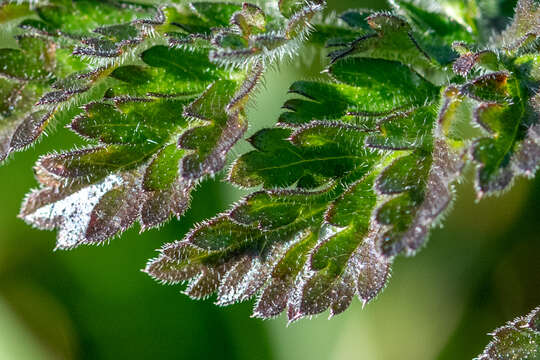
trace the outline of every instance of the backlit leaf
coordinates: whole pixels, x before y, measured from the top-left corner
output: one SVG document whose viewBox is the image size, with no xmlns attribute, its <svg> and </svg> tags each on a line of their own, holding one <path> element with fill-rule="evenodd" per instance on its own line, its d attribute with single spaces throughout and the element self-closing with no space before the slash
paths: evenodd
<svg viewBox="0 0 540 360">
<path fill-rule="evenodd" d="M 265 63 L 272 61 L 273 55 L 259 55 L 258 60 L 246 59 L 244 68 L 231 69 L 212 62 L 212 51 L 221 51 L 215 27 L 223 27 L 223 31 L 236 31 L 240 16 L 245 22 L 241 36 L 273 36 L 274 32 L 265 33 L 266 15 L 257 6 L 214 3 L 194 3 L 189 6 L 161 6 L 153 19 L 138 19 L 120 24 L 101 26 L 94 30 L 94 35 L 85 36 L 73 51 L 74 55 L 83 55 L 94 61 L 99 58 L 118 58 L 88 72 L 75 72 L 52 83 L 53 90 L 40 97 L 38 107 L 56 110 L 89 97 L 94 100 L 84 104 L 80 113 L 73 118 L 69 128 L 98 146 L 42 157 L 36 166 L 36 176 L 42 188 L 30 194 L 21 211 L 21 217 L 31 224 L 41 228 L 59 228 L 58 248 L 71 248 L 81 244 L 103 243 L 138 221 L 144 229 L 160 225 L 172 215 L 181 216 L 189 205 L 191 191 L 204 176 L 212 175 L 224 167 L 227 154 L 248 128 L 245 108 L 265 69 Z M 159 38 L 174 36 L 170 46 L 144 44 L 150 34 Z M 179 43 L 177 34 L 184 34 L 200 41 Z M 96 193 L 96 199 L 77 205 L 77 198 L 85 199 Z M 69 206 L 79 206 L 79 211 L 62 209 L 60 202 Z M 77 219 L 76 223 L 62 218 L 63 212 Z M 284 47 L 290 41 L 298 41 L 295 36 L 285 39 Z M 126 7 L 144 13 L 147 8 Z M 61 24 L 52 13 L 49 21 Z M 132 59 L 122 54 L 129 47 Z M 51 192 L 59 193 L 61 197 L 48 197 Z M 63 36 L 61 29 L 56 35 Z"/>
<path fill-rule="evenodd" d="M 266 69 L 298 55 L 329 54 L 318 76 L 293 82 L 276 126 L 259 130 L 247 139 L 253 149 L 239 156 L 229 168 L 227 181 L 252 192 L 225 212 L 197 225 L 180 241 L 163 246 L 158 256 L 147 264 L 145 271 L 160 282 L 185 285 L 184 293 L 197 300 L 214 295 L 216 303 L 223 306 L 255 298 L 254 316 L 267 319 L 286 312 L 289 322 L 328 311 L 331 317 L 344 312 L 357 297 L 365 306 L 385 288 L 395 256 L 413 255 L 425 244 L 432 227 L 439 222 L 453 200 L 454 186 L 467 166 L 475 168 L 477 197 L 507 190 L 517 176 L 533 177 L 540 165 L 540 5 L 537 0 L 519 0 L 511 23 L 511 2 L 482 0 L 466 1 L 392 0 L 389 13 L 355 9 L 321 18 L 324 0 L 282 0 L 272 4 L 229 3 L 212 1 L 148 3 L 144 1 L 52 0 L 45 2 L 1 3 L 0 14 L 3 35 L 16 36 L 0 53 L 0 159 L 35 142 L 51 123 L 65 124 L 88 144 L 75 150 L 40 156 L 34 170 L 39 187 L 27 196 L 19 217 L 40 229 L 57 230 L 57 248 L 69 249 L 83 244 L 104 244 L 138 222 L 142 230 L 160 226 L 172 216 L 180 217 L 190 205 L 190 193 L 204 177 L 213 176 L 225 167 L 229 152 L 248 130 L 248 108 Z M 495 331 L 493 341 L 479 359 L 532 359 L 538 356 L 538 308 L 525 318 L 520 318 Z"/>
<path fill-rule="evenodd" d="M 395 8 L 411 22 L 394 14 L 380 13 L 364 16 L 362 12 L 350 11 L 343 16 L 344 25 L 317 26 L 312 43 L 341 48 L 330 53 L 332 62 L 321 81 L 296 81 L 289 90 L 292 96 L 284 105 L 285 112 L 279 117 L 279 127 L 260 130 L 248 139 L 254 149 L 239 157 L 229 171 L 229 181 L 243 187 L 263 187 L 242 200 L 229 211 L 199 225 L 181 241 L 165 246 L 158 257 L 148 263 L 146 271 L 156 279 L 171 283 L 187 283 L 186 294 L 198 298 L 217 293 L 217 303 L 223 305 L 256 297 L 255 317 L 272 318 L 285 310 L 290 321 L 329 310 L 331 316 L 343 312 L 357 295 L 364 304 L 373 299 L 385 286 L 394 257 L 400 254 L 413 255 L 424 245 L 431 229 L 446 211 L 453 199 L 453 187 L 467 164 L 477 164 L 479 192 L 503 188 L 509 183 L 499 180 L 508 167 L 512 176 L 523 174 L 531 176 L 537 168 L 538 140 L 537 56 L 530 52 L 516 57 L 493 50 L 478 49 L 465 44 L 478 36 L 478 23 L 461 9 L 448 18 L 443 11 L 432 16 L 428 10 L 400 1 Z M 484 130 L 472 129 L 476 122 Z M 357 40 L 346 39 L 356 34 Z"/>
</svg>

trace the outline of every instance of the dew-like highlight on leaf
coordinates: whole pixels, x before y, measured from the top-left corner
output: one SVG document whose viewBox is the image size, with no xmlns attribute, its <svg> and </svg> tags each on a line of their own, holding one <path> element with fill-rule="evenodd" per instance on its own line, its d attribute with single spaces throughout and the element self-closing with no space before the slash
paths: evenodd
<svg viewBox="0 0 540 360">
<path fill-rule="evenodd" d="M 44 191 L 36 190 L 28 195 L 21 211 L 21 217 L 30 224 L 39 228 L 44 228 L 49 229 L 58 228 L 57 243 L 56 249 L 70 249 L 82 243 L 86 240 L 84 236 L 90 221 L 91 213 L 94 208 L 106 193 L 123 184 L 124 180 L 119 175 L 110 175 L 98 183 L 90 185 L 64 197 L 62 193 L 64 189 L 60 187 L 50 191 Z M 48 197 L 58 197 L 59 199 L 52 203 L 42 203 Z"/>
</svg>

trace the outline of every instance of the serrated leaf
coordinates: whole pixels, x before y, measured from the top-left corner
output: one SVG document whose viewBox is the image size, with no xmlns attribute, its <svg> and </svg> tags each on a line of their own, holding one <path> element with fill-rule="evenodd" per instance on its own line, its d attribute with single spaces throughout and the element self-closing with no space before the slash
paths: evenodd
<svg viewBox="0 0 540 360">
<path fill-rule="evenodd" d="M 337 120 L 347 116 L 374 116 L 388 114 L 401 109 L 406 109 L 416 105 L 421 105 L 435 98 L 438 94 L 437 88 L 411 70 L 397 62 L 376 59 L 358 58 L 352 58 L 337 62 L 329 68 L 329 72 L 340 84 L 330 83 L 297 81 L 291 87 L 288 92 L 301 95 L 305 99 L 291 99 L 284 104 L 284 108 L 291 110 L 280 115 L 279 122 L 292 125 L 306 123 L 313 120 Z M 416 88 L 416 92 L 411 93 L 410 88 Z"/>
<path fill-rule="evenodd" d="M 5 23 L 16 19 L 22 17 L 28 16 L 32 13 L 29 4 L 25 3 L 20 4 L 7 2 L 5 2 L 0 5 L 0 23 Z"/>
<path fill-rule="evenodd" d="M 246 37 L 255 32 L 259 32 L 264 31 L 266 26 L 267 20 L 265 15 L 262 9 L 254 4 L 244 3 L 241 10 L 233 14 L 231 21 L 239 27 L 243 35 L 242 37 L 241 37 L 244 41 Z M 243 47 L 248 45 L 244 42 L 242 42 Z"/>
<path fill-rule="evenodd" d="M 46 5 L 38 7 L 36 11 L 41 21 L 56 29 L 60 32 L 68 34 L 69 36 L 78 37 L 90 34 L 96 28 L 109 25 L 113 25 L 130 22 L 134 20 L 148 16 L 152 13 L 152 7 L 126 2 L 124 6 L 117 5 L 113 3 L 104 3 L 88 0 L 71 2 L 59 1 L 53 1 Z"/>
<path fill-rule="evenodd" d="M 188 282 L 184 292 L 195 299 L 217 294 L 217 304 L 226 305 L 256 297 L 255 316 L 267 318 L 286 311 L 290 321 L 329 310 L 331 317 L 345 311 L 356 295 L 365 305 L 385 287 L 393 258 L 399 254 L 413 255 L 425 242 L 430 230 L 453 199 L 453 185 L 468 162 L 476 164 L 478 195 L 505 190 L 517 175 L 533 176 L 540 164 L 539 35 L 539 1 L 519 0 L 513 22 L 500 35 L 493 35 L 508 14 L 502 2 L 445 0 L 440 2 L 392 0 L 394 12 L 372 13 L 355 9 L 315 25 L 310 45 L 331 47 L 331 64 L 317 80 L 294 82 L 278 127 L 259 131 L 249 139 L 254 148 L 234 162 L 228 179 L 241 187 L 260 187 L 227 212 L 197 226 L 183 240 L 163 247 L 159 257 L 149 262 L 146 271 L 160 281 L 172 283 Z M 83 244 L 101 244 L 138 222 L 143 230 L 160 225 L 172 215 L 181 216 L 189 205 L 191 189 L 204 177 L 223 169 L 228 152 L 247 130 L 246 106 L 267 65 L 295 53 L 313 29 L 310 21 L 323 9 L 324 1 L 279 1 L 279 11 L 267 15 L 258 5 L 209 2 L 151 5 L 80 0 L 73 2 L 53 0 L 42 4 L 0 6 L 0 22 L 21 18 L 17 31 L 24 31 L 17 49 L 0 49 L 0 159 L 33 143 L 52 120 L 71 121 L 70 128 L 92 143 L 91 147 L 41 157 L 35 169 L 41 188 L 28 195 L 20 214 L 25 221 L 42 229 L 58 229 L 58 248 L 67 249 Z M 528 323 L 502 330 L 483 356 L 529 356 L 531 341 L 520 329 L 538 328 L 536 314 Z"/>
<path fill-rule="evenodd" d="M 196 2 L 191 4 L 177 5 L 165 4 L 159 7 L 129 2 L 118 4 L 82 0 L 75 2 L 52 1 L 35 7 L 35 17 L 23 20 L 19 26 L 34 36 L 46 37 L 51 44 L 48 51 L 36 48 L 38 58 L 25 53 L 22 49 L 0 49 L 5 76 L 42 79 L 46 83 L 38 94 L 37 110 L 47 110 L 52 119 L 63 121 L 79 114 L 78 107 L 91 100 L 99 101 L 102 97 L 113 98 L 121 96 L 145 97 L 150 96 L 179 96 L 196 97 L 213 82 L 231 76 L 237 83 L 245 69 L 256 68 L 288 53 L 298 46 L 303 34 L 286 34 L 290 26 L 283 26 L 283 18 L 268 16 L 258 7 L 248 4 L 241 6 L 236 4 Z M 231 20 L 234 14 L 240 14 L 247 27 L 240 29 L 243 45 L 238 53 L 231 53 L 232 60 L 227 59 L 231 44 L 218 41 L 222 34 L 238 32 L 237 18 Z M 319 11 L 320 7 L 314 8 L 309 3 L 302 10 L 305 14 L 296 18 L 300 32 L 307 28 L 310 17 L 308 9 Z M 233 62 L 247 66 L 235 74 L 212 63 L 210 59 L 228 66 Z M 167 42 L 181 48 L 172 48 L 162 45 L 150 46 Z M 5 144 L 6 153 L 22 148 L 9 148 Z M 29 42 L 33 37 L 25 36 L 22 41 Z M 237 115 L 238 123 L 246 123 Z M 45 121 L 43 129 L 51 121 Z"/>
<path fill-rule="evenodd" d="M 403 19 L 381 14 L 368 18 L 372 28 L 381 31 L 366 38 L 373 38 L 373 52 L 354 53 L 354 43 L 349 54 L 341 53 L 328 69 L 330 81 L 302 81 L 294 83 L 290 92 L 298 96 L 285 102 L 286 111 L 280 118 L 280 128 L 262 129 L 248 140 L 255 149 L 241 156 L 230 169 L 229 180 L 243 187 L 263 186 L 263 190 L 246 197 L 229 211 L 197 227 L 180 242 L 164 247 L 160 256 L 149 262 L 146 271 L 156 279 L 168 282 L 188 282 L 186 292 L 198 298 L 217 292 L 217 304 L 224 305 L 256 296 L 255 317 L 273 317 L 286 310 L 290 321 L 329 310 L 332 316 L 344 312 L 356 295 L 366 304 L 385 287 L 393 257 L 401 253 L 412 254 L 423 245 L 430 229 L 452 200 L 452 185 L 460 175 L 464 164 L 465 142 L 457 136 L 454 128 L 469 107 L 464 90 L 450 87 L 442 93 L 431 75 L 444 69 L 434 60 L 418 60 L 424 55 L 413 42 L 414 48 L 396 44 L 401 35 L 412 41 L 408 34 L 396 34 Z M 203 259 L 198 252 L 186 253 L 187 248 L 204 250 Z M 429 74 L 422 70 L 422 63 L 435 70 Z M 390 44 L 396 45 L 392 55 L 384 47 Z M 201 290 L 198 284 L 211 284 Z"/>
<path fill-rule="evenodd" d="M 393 3 L 397 11 L 402 14 L 413 24 L 415 37 L 421 47 L 427 51 L 432 56 L 441 64 L 445 65 L 450 63 L 456 58 L 456 54 L 452 49 L 451 44 L 456 41 L 469 42 L 473 41 L 472 29 L 445 15 L 429 11 L 418 6 L 411 2 L 406 1 L 397 1 Z"/>
<path fill-rule="evenodd" d="M 103 69 L 88 72 L 89 66 L 70 56 L 76 43 L 83 34 L 90 35 L 90 31 L 97 26 L 110 25 L 122 19 L 134 20 L 135 13 L 145 16 L 151 12 L 145 12 L 141 6 L 134 7 L 127 4 L 123 7 L 91 1 L 81 1 L 70 3 L 53 1 L 45 5 L 31 7 L 37 18 L 23 20 L 20 25 L 27 33 L 18 38 L 19 49 L 0 49 L 1 66 L 0 75 L 12 78 L 15 82 L 19 81 L 22 85 L 13 95 L 5 100 L 11 101 L 10 112 L 2 114 L 2 151 L 0 158 L 4 158 L 11 152 L 23 149 L 38 139 L 53 118 L 63 121 L 79 112 L 76 105 L 81 105 L 81 101 L 71 101 L 77 97 L 81 98 L 95 96 L 99 97 L 99 91 L 89 91 L 92 85 L 102 77 Z M 122 38 L 117 30 L 114 34 L 102 28 L 102 32 L 113 37 Z M 82 31 L 78 35 L 68 32 L 75 27 Z M 78 14 L 77 20 L 71 16 Z M 59 78 L 72 73 L 64 79 Z M 113 24 L 114 29 L 120 29 Z M 66 105 L 58 106 L 61 102 Z"/>
<path fill-rule="evenodd" d="M 155 46 L 141 53 L 141 58 L 144 62 L 152 67 L 161 68 L 174 76 L 179 77 L 184 81 L 198 81 L 202 82 L 214 80 L 218 78 L 220 71 L 211 65 L 206 56 L 194 52 L 162 46 Z"/>
<path fill-rule="evenodd" d="M 205 176 L 213 174 L 224 167 L 227 153 L 247 129 L 245 107 L 265 68 L 267 54 L 261 54 L 257 60 L 250 59 L 242 69 L 223 68 L 212 62 L 212 51 L 222 50 L 217 39 L 220 33 L 215 27 L 230 26 L 222 32 L 237 31 L 234 14 L 239 11 L 248 26 L 241 31 L 251 47 L 255 35 L 261 42 L 274 36 L 274 31 L 265 32 L 265 24 L 273 17 L 266 17 L 261 9 L 247 4 L 241 8 L 233 4 L 211 3 L 194 3 L 189 6 L 162 6 L 153 19 L 141 19 L 97 28 L 92 35 L 81 40 L 87 47 L 76 47 L 73 52 L 96 58 L 113 57 L 119 58 L 88 73 L 76 72 L 53 82 L 53 90 L 42 96 L 37 105 L 58 109 L 95 91 L 103 96 L 82 106 L 84 111 L 73 119 L 69 127 L 88 140 L 102 144 L 96 147 L 43 157 L 35 169 L 44 193 L 58 187 L 74 198 L 114 176 L 131 180 L 108 188 L 84 210 L 76 226 L 52 211 L 48 220 L 41 212 L 64 199 L 46 198 L 38 206 L 24 207 L 20 215 L 28 222 L 39 227 L 59 227 L 59 248 L 69 248 L 82 244 L 103 243 L 138 220 L 144 230 L 161 224 L 172 215 L 181 216 L 189 205 L 191 189 Z M 172 29 L 176 40 L 169 42 L 180 47 L 162 45 L 144 46 L 143 39 L 150 35 L 167 38 Z M 116 52 L 126 46 L 133 50 L 140 49 L 134 62 Z M 177 34 L 183 34 L 195 41 L 178 42 Z M 277 48 L 296 39 L 285 39 Z M 63 234 L 71 231 L 70 240 L 65 240 Z"/>
<path fill-rule="evenodd" d="M 368 167 L 375 157 L 376 152 L 363 149 L 359 146 L 363 141 L 365 134 L 356 129 L 336 126 L 326 126 L 322 125 L 303 129 L 293 133 L 286 129 L 261 130 L 249 140 L 258 150 L 245 154 L 236 161 L 228 179 L 242 186 L 251 187 L 261 184 L 266 188 L 278 187 L 287 187 L 296 183 L 299 188 L 315 188 L 344 173 L 363 166 Z M 339 144 L 335 140 L 338 135 L 340 139 Z"/>
<path fill-rule="evenodd" d="M 299 0 L 279 0 L 279 7 L 280 11 L 284 16 L 289 18 L 292 17 L 300 12 L 301 12 L 302 7 L 305 6 L 305 1 Z M 325 0 L 316 0 L 312 2 L 315 4 L 323 4 Z"/>
<path fill-rule="evenodd" d="M 88 186 L 77 185 L 73 186 L 65 186 L 60 184 L 30 193 L 23 204 L 20 215 L 26 221 L 42 229 L 59 229 L 57 237 L 57 248 L 64 249 L 70 249 L 82 243 L 90 243 L 90 238 L 87 234 L 93 210 L 107 193 L 121 187 L 125 180 L 117 175 L 112 175 L 99 182 Z M 111 227 L 98 229 L 103 233 L 111 234 Z M 104 238 L 95 232 L 88 233 L 92 238 Z"/>
<path fill-rule="evenodd" d="M 337 50 L 330 55 L 334 61 L 343 57 L 352 56 L 374 58 L 401 62 L 402 63 L 409 66 L 423 76 L 438 84 L 445 80 L 445 70 L 440 67 L 436 60 L 423 49 L 413 35 L 411 25 L 401 18 L 391 14 L 385 13 L 375 13 L 366 18 L 373 32 L 360 37 L 342 50 Z"/>
<path fill-rule="evenodd" d="M 519 0 L 516 6 L 513 22 L 505 30 L 501 35 L 500 41 L 505 48 L 511 51 L 516 51 L 532 45 L 534 49 L 534 43 L 540 36 L 540 23 L 538 19 L 540 18 L 540 3 L 536 0 Z M 538 47 L 535 48 L 538 52 Z"/>
<path fill-rule="evenodd" d="M 466 90 L 467 94 L 482 101 L 476 110 L 475 119 L 487 132 L 490 136 L 481 138 L 475 141 L 472 151 L 472 156 L 479 164 L 476 184 L 480 196 L 503 190 L 510 185 L 515 176 L 522 174 L 532 174 L 538 166 L 538 158 L 535 154 L 534 140 L 526 140 L 532 157 L 525 166 L 519 165 L 520 161 L 514 156 L 522 151 L 527 151 L 527 146 L 523 148 L 522 142 L 526 137 L 526 133 L 533 134 L 535 130 L 527 130 L 536 127 L 540 117 L 538 111 L 535 107 L 533 98 L 529 99 L 530 91 L 524 83 L 528 80 L 506 74 L 496 73 L 489 75 L 491 80 L 486 84 L 482 77 L 472 87 L 479 87 L 480 89 L 471 94 Z M 525 171 L 520 170 L 523 166 Z"/>
<path fill-rule="evenodd" d="M 0 78 L 0 91 L 2 98 L 0 105 L 0 161 L 7 157 L 11 152 L 25 148 L 39 137 L 50 120 L 51 116 L 51 112 L 46 109 L 33 109 L 33 106 L 43 92 L 45 87 L 44 80 L 27 81 L 23 81 L 16 79 L 4 78 Z"/>
<path fill-rule="evenodd" d="M 471 70 L 476 66 L 483 69 L 495 71 L 499 70 L 499 67 L 497 54 L 489 50 L 485 50 L 473 53 L 467 49 L 462 52 L 460 57 L 455 61 L 453 65 L 453 69 L 456 74 L 464 76 L 468 75 Z M 460 47 L 454 43 L 454 44 L 454 48 Z"/>
<path fill-rule="evenodd" d="M 487 346 L 484 351 L 476 360 L 511 360 L 515 359 L 528 360 L 532 360 L 537 359 L 538 354 L 540 354 L 540 308 L 536 308 L 532 312 L 525 316 L 516 318 L 505 325 L 495 330 L 490 335 L 494 338 Z"/>
<path fill-rule="evenodd" d="M 183 176 L 188 179 L 196 179 L 208 173 L 212 174 L 224 167 L 225 155 L 235 142 L 240 139 L 247 126 L 243 113 L 234 111 L 229 113 L 226 108 L 235 101 L 236 84 L 232 81 L 221 80 L 212 84 L 203 94 L 186 108 L 185 113 L 189 116 L 209 123 L 209 124 L 191 128 L 178 139 L 178 147 L 194 151 L 182 159 Z M 260 70 L 255 70 L 255 80 L 261 75 Z"/>
<path fill-rule="evenodd" d="M 114 105 L 109 103 L 101 102 L 90 103 L 85 106 L 85 114 L 75 118 L 71 124 L 71 128 L 82 136 L 95 139 L 108 144 L 136 144 L 152 143 L 156 144 L 165 142 L 175 130 L 186 125 L 186 121 L 181 115 L 184 106 L 189 103 L 189 99 L 174 99 L 166 98 L 153 100 L 146 98 L 117 98 Z M 168 125 L 166 129 L 163 125 L 164 123 Z"/>
</svg>

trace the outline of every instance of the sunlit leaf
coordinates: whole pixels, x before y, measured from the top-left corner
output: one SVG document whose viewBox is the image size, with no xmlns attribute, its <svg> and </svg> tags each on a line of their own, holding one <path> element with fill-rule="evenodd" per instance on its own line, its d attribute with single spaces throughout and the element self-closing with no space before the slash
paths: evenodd
<svg viewBox="0 0 540 360">
<path fill-rule="evenodd" d="M 145 271 L 160 282 L 185 285 L 184 292 L 194 299 L 215 295 L 218 306 L 256 298 L 254 317 L 271 318 L 285 311 L 290 322 L 327 311 L 333 316 L 345 312 L 356 296 L 365 306 L 385 288 L 395 256 L 413 255 L 425 244 L 433 226 L 438 224 L 454 198 L 454 186 L 467 166 L 475 167 L 477 197 L 505 191 L 518 176 L 533 177 L 540 164 L 540 5 L 537 0 L 518 0 L 512 22 L 509 1 L 390 0 L 391 13 L 352 9 L 336 16 L 318 17 L 326 3 L 321 0 L 282 0 L 266 6 L 243 3 L 201 2 L 148 4 L 142 1 L 52 0 L 45 2 L 0 4 L 0 21 L 16 37 L 10 48 L 0 49 L 0 159 L 32 145 L 52 122 L 64 125 L 82 137 L 86 147 L 41 156 L 34 169 L 40 188 L 28 194 L 19 217 L 40 229 L 57 230 L 57 248 L 69 249 L 83 244 L 103 244 L 138 222 L 143 230 L 159 226 L 173 216 L 180 217 L 189 208 L 191 191 L 203 179 L 224 169 L 230 151 L 248 130 L 248 108 L 267 68 L 300 54 L 328 52 L 328 59 L 318 76 L 293 82 L 276 126 L 256 131 L 247 141 L 254 148 L 235 159 L 228 171 L 228 182 L 253 191 L 225 212 L 197 225 L 180 241 L 163 246 L 158 257 L 149 262 Z M 538 351 L 538 310 L 495 331 L 494 340 L 479 359 L 533 358 Z"/>
<path fill-rule="evenodd" d="M 242 200 L 229 211 L 197 226 L 181 241 L 165 246 L 158 257 L 148 263 L 146 270 L 153 277 L 167 283 L 187 283 L 185 293 L 197 299 L 217 293 L 217 304 L 224 305 L 256 297 L 255 316 L 267 318 L 286 311 L 290 321 L 329 310 L 331 316 L 343 312 L 357 295 L 364 304 L 373 299 L 385 286 L 393 258 L 400 254 L 413 255 L 424 245 L 433 225 L 438 223 L 453 199 L 454 186 L 467 163 L 478 163 L 480 191 L 502 189 L 509 183 L 499 180 L 509 163 L 513 173 L 530 175 L 535 172 L 538 155 L 537 112 L 537 57 L 529 52 L 516 59 L 497 51 L 477 49 L 468 45 L 478 34 L 477 22 L 460 7 L 449 18 L 443 9 L 434 15 L 426 8 L 401 1 L 393 5 L 405 18 L 389 13 L 366 14 L 352 10 L 341 16 L 344 24 L 318 25 L 311 42 L 341 48 L 330 53 L 332 62 L 325 72 L 329 77 L 318 81 L 297 81 L 290 88 L 291 98 L 284 103 L 285 112 L 279 117 L 279 127 L 260 130 L 247 140 L 255 149 L 240 156 L 231 167 L 228 180 L 242 187 L 263 187 Z M 475 122 L 488 132 L 465 130 Z M 295 6 L 295 2 L 281 2 L 282 11 Z M 231 37 L 227 40 L 231 46 L 243 46 Z"/>
<path fill-rule="evenodd" d="M 221 49 L 215 27 L 221 26 L 224 32 L 241 30 L 241 37 L 260 36 L 272 37 L 275 31 L 265 32 L 267 17 L 257 6 L 214 3 L 194 3 L 189 6 L 161 6 L 153 19 L 139 19 L 121 24 L 97 27 L 91 36 L 81 38 L 82 45 L 74 46 L 73 55 L 85 55 L 90 60 L 101 58 L 119 58 L 87 72 L 76 72 L 54 80 L 51 91 L 42 95 L 36 105 L 56 111 L 87 98 L 94 100 L 84 104 L 69 126 L 74 131 L 97 146 L 59 154 L 45 155 L 36 166 L 36 176 L 42 188 L 30 194 L 21 211 L 21 217 L 38 228 L 59 228 L 58 248 L 70 248 L 79 245 L 105 242 L 138 221 L 144 229 L 160 225 L 172 215 L 181 216 L 189 205 L 191 191 L 204 176 L 213 175 L 224 167 L 227 154 L 248 128 L 245 108 L 265 69 L 265 64 L 272 61 L 274 55 L 261 54 L 257 60 L 246 58 L 244 68 L 231 69 L 212 62 L 212 52 Z M 79 209 L 55 213 L 69 197 L 70 206 L 77 206 L 77 198 L 84 199 L 96 193 L 96 198 L 81 204 Z M 171 46 L 160 45 L 147 46 L 144 41 L 151 34 L 163 39 L 172 36 Z M 185 34 L 206 43 L 186 41 L 180 44 L 177 34 Z M 63 213 L 69 214 L 78 213 L 76 222 L 62 218 Z M 123 55 L 124 49 L 129 48 L 135 61 Z M 139 13 L 147 8 L 126 7 Z M 61 197 L 47 197 L 50 192 L 60 193 Z M 299 40 L 292 36 L 283 43 Z M 104 189 L 101 194 L 95 188 Z M 55 35 L 63 36 L 62 30 Z"/>
<path fill-rule="evenodd" d="M 186 293 L 194 297 L 205 297 L 217 291 L 217 304 L 224 305 L 256 296 L 255 317 L 273 317 L 286 310 L 290 321 L 329 310 L 332 316 L 343 312 L 357 295 L 365 304 L 373 299 L 385 286 L 393 256 L 402 252 L 413 253 L 424 243 L 431 226 L 451 202 L 453 183 L 461 173 L 464 149 L 460 146 L 451 149 L 438 125 L 456 120 L 447 106 L 438 115 L 436 103 L 448 100 L 439 96 L 439 88 L 400 62 L 381 59 L 347 57 L 334 62 L 328 70 L 333 82 L 296 82 L 290 92 L 303 97 L 289 99 L 284 106 L 287 110 L 280 118 L 282 128 L 262 129 L 248 140 L 255 149 L 239 157 L 230 169 L 229 180 L 243 187 L 263 186 L 263 190 L 246 197 L 228 212 L 198 226 L 180 242 L 166 246 L 159 257 L 149 262 L 146 271 L 157 279 L 170 283 L 188 282 Z"/>
</svg>

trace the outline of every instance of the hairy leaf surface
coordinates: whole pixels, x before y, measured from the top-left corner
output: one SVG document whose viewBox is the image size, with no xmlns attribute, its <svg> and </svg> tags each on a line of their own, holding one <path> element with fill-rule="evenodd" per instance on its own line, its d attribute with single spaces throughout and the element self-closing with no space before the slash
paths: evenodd
<svg viewBox="0 0 540 360">
<path fill-rule="evenodd" d="M 516 318 L 505 325 L 495 330 L 490 335 L 494 338 L 487 346 L 482 354 L 475 359 L 480 360 L 509 360 L 513 359 L 532 360 L 537 359 L 538 354 L 540 354 L 540 308 L 536 308 L 532 312 L 525 316 Z"/>
<path fill-rule="evenodd" d="M 364 305 L 374 299 L 386 285 L 395 256 L 416 254 L 453 201 L 455 185 L 466 167 L 474 167 L 477 198 L 506 191 L 518 176 L 534 177 L 540 163 L 540 3 L 536 0 L 518 0 L 512 22 L 509 2 L 484 0 L 468 1 L 391 0 L 388 13 L 355 9 L 320 19 L 325 1 L 280 0 L 263 8 L 249 3 L 206 2 L 160 2 L 157 6 L 142 1 L 52 0 L 45 2 L 0 3 L 2 31 L 16 36 L 10 48 L 0 49 L 0 160 L 34 143 L 51 123 L 60 123 L 81 136 L 85 145 L 73 150 L 43 155 L 34 168 L 40 187 L 28 195 L 19 214 L 27 222 L 40 228 L 58 231 L 58 249 L 68 249 L 83 244 L 102 244 L 138 222 L 143 230 L 163 224 L 171 216 L 180 217 L 189 206 L 191 191 L 201 180 L 224 169 L 230 149 L 243 137 L 248 127 L 247 108 L 267 68 L 303 51 L 304 41 L 329 55 L 319 76 L 294 82 L 275 126 L 258 131 L 247 139 L 252 149 L 234 160 L 226 180 L 241 188 L 253 190 L 229 210 L 197 225 L 182 240 L 165 245 L 144 270 L 160 282 L 185 285 L 184 292 L 195 299 L 215 295 L 217 304 L 224 305 L 255 298 L 254 317 L 271 318 L 285 311 L 290 321 L 329 311 L 331 316 L 344 312 L 357 296 Z M 537 349 L 536 311 L 496 331 L 495 338 L 480 359 L 533 357 Z"/>
<path fill-rule="evenodd" d="M 164 5 L 154 10 L 154 19 L 133 19 L 123 24 L 103 26 L 94 29 L 92 37 L 72 33 L 70 25 L 61 21 L 62 11 L 55 15 L 44 9 L 49 15 L 42 17 L 60 28 L 48 35 L 81 39 L 73 49 L 73 54 L 100 63 L 91 72 L 70 74 L 51 85 L 56 89 L 41 96 L 37 106 L 58 108 L 76 98 L 86 98 L 90 92 L 97 93 L 94 100 L 83 105 L 83 112 L 74 117 L 69 128 L 98 146 L 43 156 L 36 165 L 36 172 L 41 188 L 29 194 L 21 211 L 21 218 L 40 228 L 59 228 L 58 247 L 65 249 L 82 244 L 101 243 L 129 227 L 138 219 L 143 229 L 160 225 L 172 215 L 180 217 L 189 205 L 191 189 L 205 176 L 213 174 L 223 168 L 228 151 L 241 138 L 247 127 L 245 107 L 268 62 L 292 42 L 297 42 L 313 13 L 320 10 L 321 5 L 306 3 L 289 19 L 267 17 L 258 6 L 218 3 L 195 3 L 188 5 Z M 242 68 L 229 67 L 235 63 L 219 56 L 233 45 L 222 40 L 227 33 L 245 40 L 245 50 L 257 48 L 260 53 L 245 57 Z M 285 28 L 282 36 L 265 28 L 277 26 L 276 21 L 298 29 L 295 35 Z M 271 43 L 279 38 L 280 43 L 263 45 L 255 43 L 263 38 Z M 92 2 L 80 2 L 72 6 L 91 6 Z M 65 207 L 79 207 L 68 212 Z M 93 194 L 95 199 L 85 200 Z"/>
<path fill-rule="evenodd" d="M 479 36 L 475 19 L 430 12 L 416 3 L 400 1 L 393 3 L 395 13 L 373 13 L 351 10 L 341 16 L 336 24 L 317 25 L 311 43 L 329 45 L 331 63 L 320 81 L 298 81 L 289 88 L 293 97 L 285 102 L 276 128 L 261 130 L 247 140 L 255 149 L 237 158 L 230 171 L 228 180 L 244 188 L 263 187 L 242 200 L 229 211 L 197 226 L 183 240 L 165 246 L 158 257 L 147 264 L 146 272 L 157 279 L 169 283 L 187 283 L 185 293 L 195 298 L 204 298 L 216 292 L 218 304 L 223 305 L 256 297 L 254 316 L 268 318 L 285 311 L 290 321 L 330 310 L 330 316 L 344 312 L 356 295 L 366 304 L 385 287 L 393 258 L 399 254 L 411 255 L 423 246 L 431 229 L 452 202 L 454 184 L 468 163 L 477 163 L 479 194 L 504 189 L 515 174 L 533 174 L 536 168 L 537 80 L 537 55 L 533 50 L 518 56 L 474 48 L 467 44 Z M 465 133 L 463 128 L 473 123 L 486 130 Z M 506 174 L 509 165 L 512 173 L 508 180 Z"/>
</svg>

